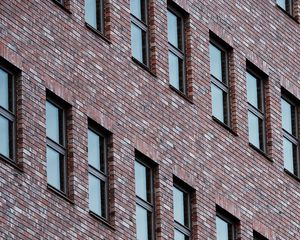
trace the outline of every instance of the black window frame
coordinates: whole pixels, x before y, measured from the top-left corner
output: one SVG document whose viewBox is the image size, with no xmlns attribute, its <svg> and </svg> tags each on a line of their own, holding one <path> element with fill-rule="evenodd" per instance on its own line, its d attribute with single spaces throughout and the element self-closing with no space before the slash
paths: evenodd
<svg viewBox="0 0 300 240">
<path fill-rule="evenodd" d="M 282 127 L 283 134 L 283 138 L 285 139 L 293 144 L 293 162 L 294 172 L 291 173 L 298 177 L 300 176 L 300 164 L 299 143 L 299 115 L 298 102 L 292 95 L 287 92 L 283 90 L 282 92 L 281 99 L 285 100 L 288 104 L 289 103 L 294 110 L 294 116 L 292 116 L 292 134 L 288 132 Z M 287 169 L 284 169 L 289 172 L 291 172 Z"/>
<path fill-rule="evenodd" d="M 293 17 L 294 13 L 294 0 L 285 0 L 285 9 L 282 8 L 277 2 L 276 0 L 276 5 L 285 12 L 289 15 Z"/>
<path fill-rule="evenodd" d="M 102 216 L 89 209 L 89 213 L 107 222 L 109 221 L 109 200 L 108 202 L 109 196 L 108 190 L 109 186 L 108 165 L 108 145 L 109 139 L 111 134 L 106 130 L 102 127 L 90 119 L 88 122 L 88 131 L 90 130 L 91 131 L 103 139 L 103 145 L 101 148 L 103 151 L 103 157 L 104 171 L 98 170 L 96 169 L 88 163 L 88 175 L 90 174 L 97 178 L 99 180 L 101 185 L 101 181 L 105 184 L 104 191 L 104 199 L 105 197 L 104 205 L 101 206 L 105 208 L 104 210 L 105 216 Z M 100 200 L 101 198 L 103 196 L 100 196 Z"/>
<path fill-rule="evenodd" d="M 154 181 L 154 170 L 155 166 L 146 158 L 141 155 L 143 154 L 136 153 L 135 160 L 135 162 L 137 162 L 142 165 L 147 169 L 148 169 L 149 179 L 149 186 L 146 186 L 150 189 L 147 189 L 147 196 L 149 193 L 150 197 L 149 195 L 150 202 L 143 199 L 136 195 L 136 200 L 135 204 L 146 210 L 150 215 L 150 218 L 148 215 L 148 231 L 150 231 L 150 235 L 148 240 L 154 240 L 155 238 L 155 202 Z"/>
<path fill-rule="evenodd" d="M 185 214 L 184 218 L 186 219 L 187 223 L 187 225 L 181 225 L 183 224 L 177 222 L 174 217 L 174 232 L 176 230 L 181 233 L 185 236 L 185 240 L 190 240 L 192 237 L 192 216 L 191 197 L 192 192 L 190 188 L 191 187 L 186 186 L 186 184 L 182 183 L 183 182 L 178 179 L 174 179 L 173 188 L 176 188 L 185 194 L 186 194 L 185 205 L 185 210 L 184 214 Z M 174 198 L 173 200 L 173 208 L 174 206 Z"/>
<path fill-rule="evenodd" d="M 250 65 L 250 63 L 249 62 L 247 67 L 246 72 L 256 79 L 259 84 L 257 85 L 258 89 L 257 88 L 258 103 L 258 108 L 257 108 L 247 101 L 248 107 L 248 112 L 250 112 L 258 118 L 261 122 L 259 126 L 259 134 L 260 146 L 259 148 L 253 144 L 249 141 L 249 144 L 253 147 L 265 153 L 267 152 L 266 143 L 266 114 L 265 93 L 265 84 L 267 80 L 267 76 L 258 71 L 255 67 Z M 248 130 L 249 128 L 249 118 L 248 120 Z M 248 137 L 249 135 L 249 129 L 248 131 Z"/>
<path fill-rule="evenodd" d="M 263 235 L 256 231 L 253 231 L 253 240 L 267 240 L 269 239 L 263 236 Z"/>
<path fill-rule="evenodd" d="M 9 95 L 9 102 L 11 110 L 9 109 L 4 109 L 4 108 L 0 106 L 0 116 L 1 116 L 7 120 L 12 123 L 12 129 L 9 129 L 9 153 L 9 157 L 4 156 L 0 152 L 0 158 L 10 163 L 17 164 L 16 153 L 16 146 L 17 148 L 16 141 L 17 137 L 16 124 L 17 120 L 16 111 L 16 86 L 17 74 L 10 67 L 5 64 L 0 64 L 0 69 L 8 74 L 8 80 L 11 85 L 7 87 L 9 87 L 9 91 L 11 95 L 10 97 Z"/>
<path fill-rule="evenodd" d="M 178 91 L 184 94 L 185 95 L 187 95 L 187 83 L 186 62 L 186 27 L 185 29 L 186 23 L 187 15 L 185 12 L 170 1 L 168 1 L 167 4 L 167 13 L 170 12 L 175 15 L 179 20 L 180 18 L 180 23 L 178 27 L 177 25 L 178 38 L 179 46 L 181 42 L 182 48 L 182 49 L 176 47 L 168 41 L 168 57 L 170 53 L 174 55 L 179 59 L 182 61 L 182 65 L 179 69 L 179 89 L 171 84 L 171 81 L 169 84 Z M 168 66 L 169 70 L 169 76 L 170 74 L 170 69 Z"/>
<path fill-rule="evenodd" d="M 92 29 L 94 31 L 104 36 L 105 34 L 105 8 L 106 0 L 95 0 L 96 2 L 96 6 L 98 11 L 96 13 L 96 18 L 97 26 L 96 28 L 89 24 L 86 20 L 86 10 L 84 5 L 85 14 L 84 17 L 85 23 L 87 27 Z M 97 4 L 98 2 L 98 6 L 97 8 Z M 99 10 L 99 14 L 97 14 L 98 12 Z"/>
<path fill-rule="evenodd" d="M 142 52 L 143 58 L 146 57 L 144 58 L 142 63 L 139 59 L 136 58 L 132 55 L 132 59 L 136 61 L 141 64 L 149 70 L 150 68 L 150 49 L 149 44 L 150 46 L 149 39 L 149 0 L 141 0 L 142 12 L 142 16 L 144 15 L 145 22 L 144 20 L 143 22 L 143 16 L 142 19 L 138 19 L 132 12 L 130 13 L 131 25 L 133 24 L 134 25 L 139 28 L 142 32 L 145 32 L 145 39 L 142 38 L 142 44 L 143 44 L 142 48 Z M 132 54 L 132 50 L 131 53 Z"/>
<path fill-rule="evenodd" d="M 238 219 L 234 216 L 225 210 L 218 206 L 216 208 L 216 220 L 217 218 L 217 217 L 226 222 L 229 224 L 228 235 L 228 239 L 231 240 L 236 240 L 237 238 L 237 230 L 238 232 L 237 226 L 238 228 L 239 219 Z M 217 224 L 216 226 L 216 232 L 217 230 Z"/>
<path fill-rule="evenodd" d="M 222 74 L 222 81 L 221 81 L 214 76 L 213 76 L 211 72 L 210 73 L 211 86 L 213 85 L 219 89 L 223 92 L 223 103 L 224 121 L 221 120 L 212 114 L 212 116 L 223 124 L 230 128 L 231 128 L 231 119 L 230 88 L 229 67 L 229 56 L 231 49 L 231 48 L 222 42 L 218 37 L 211 33 L 210 35 L 210 39 L 209 44 L 213 45 L 216 48 L 221 51 Z"/>
<path fill-rule="evenodd" d="M 63 100 L 56 96 L 52 93 L 48 91 L 47 90 L 46 97 L 46 102 L 50 103 L 56 107 L 61 111 L 59 122 L 60 129 L 59 130 L 61 133 L 60 137 L 63 139 L 60 139 L 61 143 L 58 143 L 51 139 L 46 134 L 46 147 L 52 148 L 51 149 L 58 153 L 62 159 L 60 159 L 60 164 L 61 168 L 60 177 L 61 189 L 57 189 L 54 185 L 53 187 L 47 180 L 47 184 L 49 188 L 63 195 L 63 196 L 67 196 L 69 191 L 68 184 L 68 151 L 67 146 L 68 142 L 67 137 L 68 132 L 67 129 L 67 111 L 69 107 L 67 103 Z M 48 161 L 47 157 L 45 161 Z M 47 173 L 47 178 L 48 176 L 48 171 Z"/>
</svg>

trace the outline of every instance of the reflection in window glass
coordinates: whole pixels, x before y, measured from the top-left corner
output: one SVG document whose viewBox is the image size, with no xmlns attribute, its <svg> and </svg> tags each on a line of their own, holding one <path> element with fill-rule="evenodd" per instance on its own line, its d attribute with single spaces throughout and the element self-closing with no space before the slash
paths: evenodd
<svg viewBox="0 0 300 240">
<path fill-rule="evenodd" d="M 140 162 L 135 161 L 135 179 L 136 185 L 135 183 L 136 189 L 136 195 L 146 201 L 148 200 L 147 197 L 147 180 L 146 167 L 139 163 Z"/>
<path fill-rule="evenodd" d="M 217 216 L 216 219 L 216 226 L 217 236 L 217 240 L 229 240 L 229 236 L 228 235 L 229 231 L 229 227 L 227 222 Z"/>
<path fill-rule="evenodd" d="M 174 47 L 179 48 L 180 48 L 179 46 L 178 25 L 178 20 L 177 16 L 172 13 L 173 12 L 168 11 L 168 39 L 169 43 L 171 43 Z"/>
<path fill-rule="evenodd" d="M 138 205 L 136 205 L 136 218 L 137 236 L 137 240 L 147 240 L 149 239 L 148 218 L 148 214 L 147 210 L 143 208 Z"/>
<path fill-rule="evenodd" d="M 173 189 L 173 198 L 174 204 L 173 208 L 174 212 L 174 220 L 183 225 L 185 225 L 184 206 L 184 193 L 175 187 Z"/>
<path fill-rule="evenodd" d="M 60 111 L 58 108 L 48 101 L 46 103 L 46 128 L 47 136 L 57 143 L 60 143 L 60 125 L 59 127 L 60 119 L 59 117 Z"/>
<path fill-rule="evenodd" d="M 292 108 L 291 104 L 286 101 L 283 99 L 281 99 L 282 109 L 282 126 L 284 130 L 291 134 L 293 134 L 292 131 L 293 127 L 292 126 L 293 122 L 292 121 Z"/>
<path fill-rule="evenodd" d="M 131 39 L 132 55 L 133 57 L 143 63 L 144 63 L 144 51 L 143 40 L 145 37 L 145 32 L 134 24 L 132 22 L 131 27 Z"/>
<path fill-rule="evenodd" d="M 210 56 L 210 71 L 211 75 L 215 77 L 217 79 L 222 82 L 223 81 L 222 64 L 222 54 L 221 50 L 220 50 L 214 46 L 215 45 L 210 44 L 210 52 L 209 50 Z"/>
<path fill-rule="evenodd" d="M 248 124 L 249 138 L 249 142 L 255 146 L 256 147 L 260 149 L 260 138 L 259 134 L 260 130 L 259 121 L 260 121 L 258 117 L 250 112 L 249 110 L 248 113 Z"/>
<path fill-rule="evenodd" d="M 279 5 L 282 9 L 287 10 L 286 7 L 286 1 L 288 0 L 277 0 L 277 5 Z"/>
<path fill-rule="evenodd" d="M 212 115 L 218 119 L 219 120 L 223 122 L 225 121 L 224 112 L 224 103 L 225 105 L 223 98 L 224 100 L 223 92 L 222 90 L 213 84 L 211 84 L 212 100 Z"/>
<path fill-rule="evenodd" d="M 185 240 L 186 238 L 186 236 L 182 233 L 176 230 L 175 229 L 174 236 L 174 240 Z"/>
<path fill-rule="evenodd" d="M 9 145 L 10 139 L 10 133 L 9 135 L 10 125 L 9 120 L 8 120 L 0 115 L 0 154 L 8 158 L 10 157 L 10 143 Z"/>
<path fill-rule="evenodd" d="M 137 18 L 141 20 L 142 20 L 142 8 L 141 1 L 144 1 L 142 0 L 130 0 L 130 6 L 131 14 L 132 14 Z"/>
<path fill-rule="evenodd" d="M 294 173 L 294 161 L 293 163 L 294 157 L 294 152 L 293 145 L 290 141 L 285 138 L 283 138 L 283 150 L 284 164 L 284 168 L 293 173 Z"/>
<path fill-rule="evenodd" d="M 247 99 L 250 104 L 256 108 L 259 109 L 258 102 L 258 90 L 257 79 L 251 75 L 252 74 L 247 73 L 247 78 L 246 76 L 247 82 Z"/>
<path fill-rule="evenodd" d="M 97 178 L 91 174 L 89 174 L 89 209 L 100 216 L 102 215 L 101 208 L 102 203 L 101 202 L 101 183 L 100 179 Z"/>
<path fill-rule="evenodd" d="M 61 165 L 60 154 L 51 148 L 49 147 L 47 147 L 47 179 L 49 184 L 57 189 L 61 190 L 61 175 L 60 177 L 61 171 Z"/>
<path fill-rule="evenodd" d="M 97 29 L 97 16 L 96 12 L 97 12 L 96 0 L 85 0 L 85 20 L 88 24 Z"/>
<path fill-rule="evenodd" d="M 100 171 L 103 167 L 100 170 L 101 148 L 100 138 L 97 134 L 90 130 L 88 130 L 88 161 L 91 166 Z"/>
<path fill-rule="evenodd" d="M 175 88 L 179 90 L 180 88 L 180 71 L 179 69 L 180 65 L 179 61 L 180 61 L 178 57 L 171 52 L 169 50 L 169 80 L 171 85 L 175 87 Z"/>
<path fill-rule="evenodd" d="M 1 69 L 0 70 L 0 106 L 7 110 L 9 110 L 9 82 L 8 73 L 7 73 Z"/>
</svg>

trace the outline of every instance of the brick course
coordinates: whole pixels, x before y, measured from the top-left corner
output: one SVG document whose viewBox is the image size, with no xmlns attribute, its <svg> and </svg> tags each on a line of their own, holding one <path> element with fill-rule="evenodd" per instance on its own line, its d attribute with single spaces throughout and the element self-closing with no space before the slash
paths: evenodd
<svg viewBox="0 0 300 240">
<path fill-rule="evenodd" d="M 21 70 L 17 85 L 17 129 L 18 133 L 17 152 L 20 170 L 1 160 L 0 169 L 0 239 L 135 239 L 135 201 L 134 168 L 135 149 L 158 163 L 155 182 L 156 216 L 156 236 L 158 240 L 173 239 L 172 187 L 174 174 L 197 191 L 193 200 L 193 239 L 215 239 L 215 224 L 216 204 L 240 219 L 239 239 L 252 239 L 253 229 L 272 240 L 300 239 L 299 182 L 283 171 L 281 112 L 281 86 L 300 99 L 300 73 L 297 65 L 300 61 L 300 25 L 276 6 L 275 0 L 253 1 L 243 0 L 176 0 L 175 2 L 189 14 L 188 29 L 188 72 L 189 90 L 192 102 L 188 101 L 170 88 L 168 75 L 167 4 L 165 0 L 150 0 L 151 70 L 153 75 L 131 60 L 129 1 L 108 0 L 106 4 L 106 16 L 105 33 L 108 41 L 93 32 L 84 25 L 84 0 L 68 0 L 66 11 L 50 0 L 0 0 L 0 57 Z M 45 110 L 46 88 L 70 104 L 68 128 L 70 202 L 47 189 Z M 87 130 L 88 118 L 92 119 L 112 133 L 109 155 L 110 220 L 108 225 L 88 214 L 88 195 Z M 212 119 L 208 46 L 210 30 L 233 48 L 230 64 L 230 84 L 232 133 Z M 266 92 L 266 103 L 268 159 L 248 145 L 246 85 L 246 60 L 251 62 L 269 76 Z M 296 0 L 295 9 L 299 12 L 300 3 Z"/>
</svg>

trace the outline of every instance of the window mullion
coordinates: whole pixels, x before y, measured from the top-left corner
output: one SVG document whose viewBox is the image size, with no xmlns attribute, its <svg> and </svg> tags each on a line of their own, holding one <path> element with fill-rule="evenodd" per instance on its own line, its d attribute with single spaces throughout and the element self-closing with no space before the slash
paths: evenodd
<svg viewBox="0 0 300 240">
<path fill-rule="evenodd" d="M 131 22 L 133 23 L 141 29 L 146 32 L 148 31 L 148 26 L 143 22 L 137 18 L 133 15 L 131 13 Z"/>
<path fill-rule="evenodd" d="M 298 139 L 297 139 L 293 136 L 287 132 L 283 129 L 284 133 L 283 136 L 292 143 L 297 146 L 298 146 Z"/>
<path fill-rule="evenodd" d="M 248 104 L 248 110 L 263 121 L 264 121 L 264 114 L 258 109 L 253 106 L 249 103 Z"/>
<path fill-rule="evenodd" d="M 189 229 L 185 226 L 175 221 L 174 220 L 174 225 L 175 229 L 187 236 L 190 237 L 191 232 L 190 229 Z"/>
<path fill-rule="evenodd" d="M 212 75 L 211 76 L 211 81 L 216 87 L 220 88 L 223 92 L 228 93 L 228 86 L 227 86 L 222 82 L 218 80 Z"/>
<path fill-rule="evenodd" d="M 66 155 L 66 149 L 59 144 L 55 142 L 49 138 L 47 136 L 47 145 L 50 147 L 54 150 L 63 155 Z"/>
<path fill-rule="evenodd" d="M 11 112 L 7 110 L 2 108 L 1 106 L 0 109 L 0 115 L 1 115 L 5 118 L 13 122 L 14 120 L 15 122 L 15 115 L 11 113 Z"/>
<path fill-rule="evenodd" d="M 175 54 L 175 55 L 183 60 L 184 60 L 185 56 L 183 52 L 179 49 L 175 47 L 170 43 L 169 44 L 169 51 L 170 51 Z"/>
</svg>

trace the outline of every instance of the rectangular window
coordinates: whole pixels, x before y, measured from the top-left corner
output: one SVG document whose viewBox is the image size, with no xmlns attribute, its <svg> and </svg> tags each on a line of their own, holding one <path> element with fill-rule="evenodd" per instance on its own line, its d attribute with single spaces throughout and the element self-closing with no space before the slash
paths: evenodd
<svg viewBox="0 0 300 240">
<path fill-rule="evenodd" d="M 47 159 L 47 180 L 49 185 L 62 193 L 67 194 L 67 151 L 66 147 L 67 143 L 66 135 L 67 137 L 66 128 L 66 110 L 61 101 L 55 98 L 51 98 L 47 96 L 46 107 L 46 124 L 47 146 L 47 151 L 46 155 Z"/>
<path fill-rule="evenodd" d="M 168 6 L 167 16 L 168 26 L 168 42 L 169 50 L 168 54 L 169 68 L 169 81 L 172 86 L 186 95 L 186 81 L 185 58 L 185 27 L 184 29 L 185 24 L 183 14 L 178 11 L 170 6 Z"/>
<path fill-rule="evenodd" d="M 255 231 L 253 231 L 253 240 L 269 240 L 267 238 L 263 236 L 259 233 Z"/>
<path fill-rule="evenodd" d="M 223 123 L 229 126 L 230 125 L 229 102 L 229 90 L 228 67 L 228 50 L 224 47 L 220 45 L 217 41 L 211 40 L 209 45 L 210 63 L 211 86 L 212 108 L 212 115 L 217 119 Z"/>
<path fill-rule="evenodd" d="M 85 0 L 85 20 L 87 24 L 101 33 L 104 34 L 104 0 Z"/>
<path fill-rule="evenodd" d="M 154 219 L 154 200 L 153 177 L 153 169 L 143 161 L 136 158 L 135 163 L 135 181 L 136 203 L 136 229 L 137 239 L 150 240 L 154 239 L 154 223 L 153 225 Z"/>
<path fill-rule="evenodd" d="M 249 140 L 250 144 L 264 152 L 266 152 L 265 135 L 265 118 L 264 95 L 264 83 L 262 79 L 251 71 L 247 70 L 246 76 L 247 86 L 247 90 L 248 112 L 248 130 Z"/>
<path fill-rule="evenodd" d="M 236 239 L 236 225 L 238 221 L 237 219 L 230 214 L 224 211 L 224 210 L 217 207 L 216 226 L 216 236 L 217 236 L 216 240 L 232 240 Z"/>
<path fill-rule="evenodd" d="M 284 168 L 288 170 L 289 172 L 293 173 L 297 176 L 299 176 L 298 145 L 298 141 L 299 141 L 298 137 L 297 114 L 297 108 L 295 102 L 291 100 L 292 99 L 285 96 L 282 96 L 281 102 L 282 116 L 283 139 L 283 150 L 284 164 Z"/>
<path fill-rule="evenodd" d="M 15 138 L 16 126 L 15 105 L 15 92 L 14 88 L 15 84 L 13 74 L 4 68 L 0 67 L 0 157 L 10 161 L 15 162 Z"/>
<path fill-rule="evenodd" d="M 277 5 L 285 11 L 290 15 L 293 15 L 293 0 L 277 0 Z"/>
<path fill-rule="evenodd" d="M 189 240 L 191 237 L 191 214 L 190 197 L 190 193 L 177 184 L 174 184 L 173 189 L 173 202 L 174 224 L 174 239 L 177 240 Z"/>
<path fill-rule="evenodd" d="M 107 169 L 107 136 L 101 132 L 98 128 L 91 124 L 89 124 L 88 133 L 88 158 L 89 172 L 88 176 L 89 188 L 89 208 L 91 212 L 107 220 L 107 204 L 108 206 L 107 199 L 108 180 Z"/>
<path fill-rule="evenodd" d="M 146 0 L 130 0 L 131 18 L 131 44 L 132 54 L 133 58 L 137 60 L 144 65 L 148 67 L 149 67 L 149 52 L 148 41 L 149 37 L 148 22 L 148 1 Z"/>
</svg>

